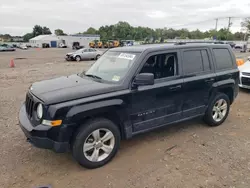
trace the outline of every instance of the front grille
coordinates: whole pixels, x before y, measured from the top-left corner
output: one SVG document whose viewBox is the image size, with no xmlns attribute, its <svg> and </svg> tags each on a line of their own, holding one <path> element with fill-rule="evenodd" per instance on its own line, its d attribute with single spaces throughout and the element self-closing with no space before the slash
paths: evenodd
<svg viewBox="0 0 250 188">
<path fill-rule="evenodd" d="M 250 73 L 246 72 L 242 72 L 242 75 L 249 76 L 250 76 Z"/>
<path fill-rule="evenodd" d="M 25 103 L 27 115 L 30 117 L 28 118 L 32 118 L 32 117 L 34 106 L 34 102 L 32 98 L 29 93 L 26 95 L 26 99 Z"/>
<path fill-rule="evenodd" d="M 250 78 L 242 77 L 241 79 L 242 85 L 250 86 Z"/>
</svg>

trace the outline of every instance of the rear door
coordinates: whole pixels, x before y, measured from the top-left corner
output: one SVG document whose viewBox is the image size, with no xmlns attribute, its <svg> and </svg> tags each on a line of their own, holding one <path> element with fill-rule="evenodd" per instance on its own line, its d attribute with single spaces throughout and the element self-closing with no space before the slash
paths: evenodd
<svg viewBox="0 0 250 188">
<path fill-rule="evenodd" d="M 183 68 L 184 82 L 183 92 L 185 93 L 184 97 L 183 110 L 183 117 L 186 118 L 198 116 L 204 113 L 208 104 L 209 98 L 209 94 L 212 88 L 213 83 L 215 82 L 216 74 L 214 73 L 214 69 L 211 57 L 211 52 L 209 48 L 196 48 L 192 49 L 182 49 Z"/>
</svg>

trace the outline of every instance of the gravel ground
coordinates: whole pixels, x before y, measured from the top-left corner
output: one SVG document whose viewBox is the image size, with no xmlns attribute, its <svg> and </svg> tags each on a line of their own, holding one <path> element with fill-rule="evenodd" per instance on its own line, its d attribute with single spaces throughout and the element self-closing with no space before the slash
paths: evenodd
<svg viewBox="0 0 250 188">
<path fill-rule="evenodd" d="M 63 61 L 64 56 L 70 49 L 31 49 L 26 51 L 6 52 L 0 54 L 0 161 L 1 170 L 0 179 L 0 187 L 27 188 L 51 184 L 53 188 L 79 188 L 87 187 L 96 188 L 117 187 L 160 188 L 241 188 L 246 188 L 250 187 L 250 95 L 250 91 L 241 89 L 237 99 L 231 108 L 230 115 L 223 125 L 213 128 L 208 127 L 199 119 L 171 126 L 138 136 L 130 140 L 123 141 L 119 152 L 112 162 L 101 168 L 93 170 L 88 170 L 81 167 L 72 159 L 70 153 L 62 154 L 57 154 L 51 151 L 36 148 L 27 143 L 24 135 L 18 125 L 18 112 L 21 104 L 24 100 L 26 92 L 31 83 L 41 80 L 79 72 L 88 68 L 92 62 L 87 60 L 79 63 Z M 11 58 L 15 58 L 15 68 L 9 68 L 9 62 Z M 250 54 L 236 54 L 246 59 Z"/>
</svg>

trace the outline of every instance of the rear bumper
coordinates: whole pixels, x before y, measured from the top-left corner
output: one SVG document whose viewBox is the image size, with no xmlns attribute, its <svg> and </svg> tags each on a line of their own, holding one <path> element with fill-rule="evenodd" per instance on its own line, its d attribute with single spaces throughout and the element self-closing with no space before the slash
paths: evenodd
<svg viewBox="0 0 250 188">
<path fill-rule="evenodd" d="M 48 149 L 52 150 L 59 153 L 67 152 L 69 149 L 69 139 L 67 139 L 63 140 L 59 138 L 65 138 L 65 135 L 62 134 L 69 134 L 70 134 L 70 130 L 69 133 L 64 129 L 56 134 L 55 140 L 49 137 L 50 134 L 51 136 L 52 127 L 43 125 L 41 124 L 35 127 L 33 127 L 28 118 L 26 114 L 26 110 L 24 105 L 22 105 L 22 106 L 19 113 L 19 124 L 22 130 L 27 138 L 27 141 L 39 148 Z M 67 135 L 67 138 L 70 138 L 70 135 Z M 56 141 L 59 139 L 61 141 Z"/>
</svg>

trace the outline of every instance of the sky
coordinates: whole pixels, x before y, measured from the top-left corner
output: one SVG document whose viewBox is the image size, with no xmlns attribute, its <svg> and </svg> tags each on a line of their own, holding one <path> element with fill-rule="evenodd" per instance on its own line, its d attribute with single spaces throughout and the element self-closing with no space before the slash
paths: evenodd
<svg viewBox="0 0 250 188">
<path fill-rule="evenodd" d="M 126 21 L 134 26 L 145 26 L 153 28 L 164 28 L 164 27 L 177 29 L 186 28 L 190 30 L 199 29 L 203 31 L 215 28 L 215 19 L 220 18 L 218 22 L 218 28 L 227 27 L 228 21 L 227 17 L 232 17 L 233 24 L 231 28 L 231 32 L 241 31 L 240 23 L 244 17 L 250 17 L 250 0 L 172 0 L 0 0 L 0 34 L 8 33 L 12 35 L 22 35 L 32 31 L 33 26 L 37 24 L 43 26 L 49 27 L 53 31 L 58 28 L 63 29 L 65 33 L 72 34 L 85 31 L 89 27 L 99 28 L 100 26 L 114 24 L 120 21 Z"/>
</svg>

